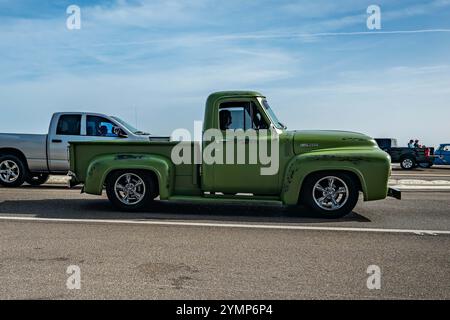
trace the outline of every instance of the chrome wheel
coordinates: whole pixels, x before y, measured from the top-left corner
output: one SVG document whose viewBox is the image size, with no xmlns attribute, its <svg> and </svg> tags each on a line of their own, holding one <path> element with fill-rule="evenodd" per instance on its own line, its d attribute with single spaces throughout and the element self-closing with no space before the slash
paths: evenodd
<svg viewBox="0 0 450 320">
<path fill-rule="evenodd" d="M 20 175 L 20 171 L 19 167 L 14 161 L 10 160 L 4 160 L 4 161 L 0 163 L 0 178 L 3 182 L 8 183 L 12 183 L 16 181 L 19 177 Z"/>
<path fill-rule="evenodd" d="M 121 202 L 126 205 L 134 205 L 142 201 L 144 198 L 146 190 L 145 184 L 141 177 L 133 173 L 125 173 L 119 177 L 116 181 L 114 185 L 114 191 L 117 198 Z"/>
<path fill-rule="evenodd" d="M 403 163 L 403 167 L 407 169 L 411 169 L 414 165 L 413 161 L 412 160 L 408 158 L 409 159 L 404 159 L 402 163 Z"/>
<path fill-rule="evenodd" d="M 321 209 L 329 211 L 339 210 L 341 208 L 347 203 L 349 196 L 349 189 L 346 183 L 341 179 L 337 177 L 333 176 L 328 176 L 321 179 L 314 185 L 313 190 L 313 198 L 315 202 Z"/>
</svg>

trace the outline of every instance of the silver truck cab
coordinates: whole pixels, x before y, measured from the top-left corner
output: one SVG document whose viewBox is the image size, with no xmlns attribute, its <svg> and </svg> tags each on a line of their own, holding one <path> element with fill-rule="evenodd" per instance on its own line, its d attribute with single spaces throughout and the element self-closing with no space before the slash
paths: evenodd
<svg viewBox="0 0 450 320">
<path fill-rule="evenodd" d="M 70 141 L 86 141 L 127 139 L 128 140 L 149 140 L 149 134 L 138 130 L 118 118 L 96 113 L 79 113 L 75 112 L 71 113 L 64 112 L 54 114 L 50 123 L 48 138 L 48 166 L 50 173 L 56 173 L 60 172 L 66 174 L 69 169 L 69 162 L 67 149 Z"/>
</svg>

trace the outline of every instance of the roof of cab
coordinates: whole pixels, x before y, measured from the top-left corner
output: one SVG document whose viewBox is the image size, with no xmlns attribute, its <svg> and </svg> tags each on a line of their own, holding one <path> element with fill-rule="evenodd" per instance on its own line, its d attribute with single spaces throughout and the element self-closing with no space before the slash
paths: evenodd
<svg viewBox="0 0 450 320">
<path fill-rule="evenodd" d="M 254 96 L 263 97 L 265 96 L 260 93 L 255 91 L 240 91 L 237 90 L 233 91 L 223 91 L 215 92 L 209 95 L 207 101 L 211 101 L 219 99 L 224 97 L 241 96 Z"/>
</svg>

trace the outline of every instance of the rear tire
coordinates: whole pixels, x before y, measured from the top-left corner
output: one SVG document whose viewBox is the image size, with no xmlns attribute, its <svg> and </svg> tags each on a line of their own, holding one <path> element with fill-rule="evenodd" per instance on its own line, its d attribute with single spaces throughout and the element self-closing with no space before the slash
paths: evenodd
<svg viewBox="0 0 450 320">
<path fill-rule="evenodd" d="M 0 185 L 7 187 L 17 187 L 21 186 L 24 182 L 27 175 L 27 169 L 21 159 L 14 155 L 2 155 L 0 158 Z"/>
<path fill-rule="evenodd" d="M 139 170 L 121 170 L 111 173 L 106 180 L 106 190 L 108 198 L 113 205 L 118 209 L 124 211 L 137 211 L 144 208 L 157 196 L 155 196 L 157 188 L 152 176 L 147 172 Z"/>
<path fill-rule="evenodd" d="M 300 197 L 302 203 L 311 209 L 316 214 L 323 218 L 328 218 L 332 219 L 339 218 L 351 213 L 358 201 L 359 195 L 359 190 L 357 182 L 348 174 L 340 172 L 321 172 L 308 176 L 304 182 Z"/>
<path fill-rule="evenodd" d="M 43 184 L 47 182 L 49 178 L 49 174 L 41 173 L 35 173 L 33 174 L 29 174 L 25 180 L 28 184 L 34 186 L 38 186 Z"/>
<path fill-rule="evenodd" d="M 418 166 L 417 165 L 415 159 L 411 157 L 406 157 L 402 159 L 400 163 L 401 168 L 405 170 L 411 170 Z"/>
</svg>

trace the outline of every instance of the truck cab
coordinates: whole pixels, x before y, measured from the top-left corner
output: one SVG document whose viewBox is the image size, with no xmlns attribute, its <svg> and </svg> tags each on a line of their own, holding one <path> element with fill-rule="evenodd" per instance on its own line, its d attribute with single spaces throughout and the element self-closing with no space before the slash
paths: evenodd
<svg viewBox="0 0 450 320">
<path fill-rule="evenodd" d="M 144 132 L 140 131 L 119 118 L 96 113 L 65 112 L 63 113 L 55 113 L 52 117 L 50 124 L 47 144 L 48 148 L 48 167 L 50 172 L 57 173 L 67 174 L 69 167 L 68 150 L 69 142 L 86 141 L 107 141 L 127 139 L 137 141 L 145 141 L 149 139 L 149 134 Z"/>
<path fill-rule="evenodd" d="M 439 165 L 450 165 L 450 143 L 446 144 L 441 144 L 435 153 L 436 158 L 435 156 L 434 164 Z"/>
</svg>

